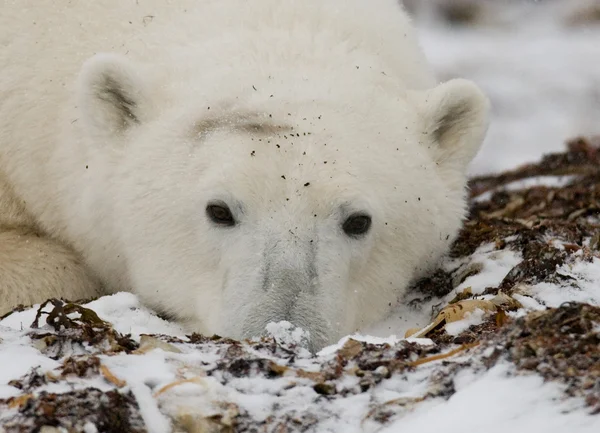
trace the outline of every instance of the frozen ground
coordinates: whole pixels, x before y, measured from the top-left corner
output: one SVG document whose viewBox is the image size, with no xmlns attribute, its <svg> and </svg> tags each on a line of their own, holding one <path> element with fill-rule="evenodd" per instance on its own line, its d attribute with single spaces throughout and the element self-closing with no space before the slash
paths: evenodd
<svg viewBox="0 0 600 433">
<path fill-rule="evenodd" d="M 366 347 L 346 338 L 313 357 L 292 345 L 302 334 L 281 324 L 271 326 L 270 330 L 281 344 L 238 344 L 229 341 L 188 339 L 177 326 L 164 322 L 142 306 L 133 294 L 122 293 L 103 298 L 86 305 L 122 334 L 129 334 L 140 347 L 129 353 L 108 350 L 109 342 L 74 344 L 76 330 L 58 331 L 48 325 L 34 330 L 35 309 L 13 314 L 0 322 L 0 432 L 34 431 L 33 421 L 22 414 L 32 412 L 30 399 L 49 393 L 63 395 L 92 387 L 105 393 L 114 390 L 133 395 L 139 406 L 131 422 L 124 431 L 145 431 L 141 421 L 151 433 L 171 432 L 175 424 L 180 432 L 227 431 L 234 419 L 237 431 L 265 431 L 271 432 L 310 431 L 339 433 L 416 431 L 423 432 L 490 432 L 597 433 L 600 429 L 600 415 L 590 415 L 592 410 L 582 396 L 565 397 L 566 386 L 555 382 L 545 382 L 541 375 L 520 373 L 512 363 L 502 359 L 488 369 L 494 353 L 494 343 L 477 348 L 461 347 L 455 355 L 436 361 L 439 352 L 428 338 L 408 339 L 415 344 L 399 341 L 406 324 L 393 320 L 371 330 L 382 338 L 353 335 L 354 340 L 391 345 Z M 600 258 L 588 262 L 581 257 L 557 271 L 572 278 L 570 285 L 542 284 L 533 286 L 516 296 L 522 307 L 509 315 L 514 318 L 568 301 L 581 301 L 600 306 Z M 435 304 L 444 304 L 469 286 L 475 296 L 488 287 L 498 286 L 508 272 L 521 262 L 521 255 L 507 250 L 497 252 L 492 244 L 482 246 L 470 258 L 445 263 L 448 270 L 477 266 L 481 273 L 468 278 L 446 297 L 434 300 L 417 310 L 399 310 L 396 315 L 425 325 L 430 321 L 429 308 Z M 471 326 L 483 323 L 487 313 L 480 308 L 445 327 L 449 334 L 457 335 Z M 76 425 L 75 431 L 102 431 L 102 420 L 82 411 L 85 426 Z M 51 335 L 64 335 L 69 343 L 57 343 Z M 42 404 L 36 411 L 42 418 L 44 411 L 55 411 Z M 172 337 L 143 337 L 143 334 L 166 334 Z M 80 401 L 68 400 L 71 406 L 86 407 Z M 81 317 L 81 313 L 70 313 L 71 319 Z M 478 296 L 482 301 L 493 296 Z"/>
<path fill-rule="evenodd" d="M 459 28 L 443 26 L 426 5 L 432 0 L 418 2 L 422 10 L 418 17 L 419 29 L 423 46 L 429 59 L 435 66 L 441 79 L 464 77 L 476 81 L 492 99 L 493 117 L 485 147 L 472 165 L 472 174 L 479 174 L 510 169 L 525 161 L 534 161 L 543 153 L 562 149 L 565 140 L 574 136 L 600 134 L 600 21 L 570 25 L 571 18 L 593 4 L 600 6 L 598 2 L 576 0 L 516 1 L 500 1 L 480 0 L 485 6 L 480 25 Z"/>
</svg>

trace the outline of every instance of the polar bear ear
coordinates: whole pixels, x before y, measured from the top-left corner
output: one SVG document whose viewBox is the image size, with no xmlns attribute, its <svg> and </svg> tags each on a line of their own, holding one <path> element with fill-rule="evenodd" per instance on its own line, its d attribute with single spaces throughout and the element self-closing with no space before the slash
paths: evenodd
<svg viewBox="0 0 600 433">
<path fill-rule="evenodd" d="M 132 62 L 123 56 L 112 54 L 97 54 L 84 63 L 79 77 L 78 102 L 85 125 L 93 135 L 107 138 L 124 134 L 131 127 L 142 122 L 149 107 L 147 84 L 143 76 Z"/>
<path fill-rule="evenodd" d="M 488 119 L 490 108 L 489 100 L 475 84 L 467 80 L 461 79 L 453 79 L 421 94 L 421 106 L 425 121 L 425 134 L 430 135 L 436 146 L 433 150 L 436 161 L 441 165 L 450 165 L 462 171 L 466 170 L 468 165 L 475 156 L 481 146 L 488 128 Z"/>
</svg>

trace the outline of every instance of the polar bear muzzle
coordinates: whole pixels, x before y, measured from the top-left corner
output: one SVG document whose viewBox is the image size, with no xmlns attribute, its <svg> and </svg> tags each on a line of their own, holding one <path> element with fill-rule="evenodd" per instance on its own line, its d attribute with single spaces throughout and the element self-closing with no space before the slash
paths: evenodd
<svg viewBox="0 0 600 433">
<path fill-rule="evenodd" d="M 256 303 L 249 312 L 243 324 L 243 337 L 248 338 L 264 335 L 267 325 L 271 322 L 287 321 L 309 333 L 308 350 L 317 351 L 329 342 L 329 330 L 319 301 L 322 295 L 318 271 L 316 263 L 316 248 L 314 243 L 307 242 L 306 246 L 297 244 L 292 246 L 285 242 L 275 242 L 266 251 L 264 255 L 264 267 L 262 273 L 262 282 Z"/>
</svg>

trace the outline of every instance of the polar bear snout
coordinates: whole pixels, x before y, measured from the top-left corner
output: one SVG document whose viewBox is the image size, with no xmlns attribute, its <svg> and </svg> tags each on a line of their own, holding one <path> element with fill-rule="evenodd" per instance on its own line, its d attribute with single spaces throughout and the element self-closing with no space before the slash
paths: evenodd
<svg viewBox="0 0 600 433">
<path fill-rule="evenodd" d="M 331 333 L 327 326 L 326 313 L 323 309 L 325 293 L 320 285 L 314 248 L 294 248 L 287 245 L 271 249 L 265 256 L 265 261 L 259 286 L 253 290 L 256 296 L 253 305 L 242 325 L 242 334 L 245 339 L 265 335 L 268 323 L 286 321 L 308 333 L 309 337 L 305 344 L 309 350 L 316 351 L 323 347 L 329 342 Z"/>
</svg>

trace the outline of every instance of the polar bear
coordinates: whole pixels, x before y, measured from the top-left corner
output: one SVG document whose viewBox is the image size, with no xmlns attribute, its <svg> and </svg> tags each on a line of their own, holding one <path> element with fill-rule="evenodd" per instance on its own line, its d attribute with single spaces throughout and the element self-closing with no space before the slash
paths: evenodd
<svg viewBox="0 0 600 433">
<path fill-rule="evenodd" d="M 285 320 L 308 331 L 313 351 L 389 314 L 411 282 L 436 263 L 456 236 L 466 212 L 466 168 L 482 143 L 487 127 L 488 101 L 476 84 L 460 79 L 438 84 L 421 50 L 408 18 L 396 0 L 97 0 L 89 3 L 48 0 L 1 0 L 0 29 L 0 171 L 3 199 L 0 206 L 0 311 L 58 295 L 73 298 L 127 290 L 136 293 L 144 303 L 199 332 L 245 338 L 261 335 L 269 322 Z"/>
</svg>

